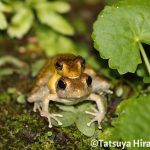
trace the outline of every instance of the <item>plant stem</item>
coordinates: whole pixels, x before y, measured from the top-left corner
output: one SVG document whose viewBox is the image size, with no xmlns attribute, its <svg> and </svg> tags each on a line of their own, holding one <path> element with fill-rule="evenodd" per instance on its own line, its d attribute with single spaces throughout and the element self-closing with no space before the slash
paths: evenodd
<svg viewBox="0 0 150 150">
<path fill-rule="evenodd" d="M 148 72 L 150 76 L 150 64 L 147 56 L 143 47 L 141 43 L 139 41 L 139 45 L 141 53 L 143 58 L 148 71 Z"/>
</svg>

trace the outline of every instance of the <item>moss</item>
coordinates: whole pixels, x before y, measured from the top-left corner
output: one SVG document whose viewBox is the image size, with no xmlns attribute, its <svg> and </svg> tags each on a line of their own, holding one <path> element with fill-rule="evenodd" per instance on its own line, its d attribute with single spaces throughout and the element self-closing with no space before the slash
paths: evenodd
<svg viewBox="0 0 150 150">
<path fill-rule="evenodd" d="M 73 126 L 66 128 L 59 128 L 55 127 L 52 129 L 48 128 L 48 123 L 46 119 L 41 117 L 38 113 L 33 113 L 32 110 L 33 105 L 31 104 L 27 104 L 21 105 L 15 102 L 11 102 L 8 104 L 2 104 L 0 108 L 0 139 L 1 143 L 0 145 L 0 149 L 31 149 L 35 150 L 40 149 L 53 149 L 51 150 L 60 149 L 82 149 L 90 149 L 90 146 L 88 142 L 86 144 L 86 141 L 88 138 L 80 133 L 75 126 Z"/>
</svg>

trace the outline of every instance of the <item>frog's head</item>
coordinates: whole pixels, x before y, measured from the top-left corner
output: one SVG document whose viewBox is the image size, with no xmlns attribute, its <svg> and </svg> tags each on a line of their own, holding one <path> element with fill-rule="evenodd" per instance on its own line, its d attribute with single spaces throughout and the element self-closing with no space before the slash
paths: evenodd
<svg viewBox="0 0 150 150">
<path fill-rule="evenodd" d="M 80 76 L 83 72 L 85 68 L 85 59 L 84 61 L 83 57 L 79 56 L 77 56 L 70 54 L 71 55 L 67 54 L 65 55 L 61 55 L 63 56 L 59 57 L 55 63 L 55 67 L 59 75 L 60 74 L 62 76 L 72 78 L 76 78 Z"/>
<path fill-rule="evenodd" d="M 79 99 L 83 98 L 87 96 L 91 93 L 91 89 L 92 79 L 89 75 L 83 73 L 80 77 L 72 79 L 65 77 L 61 77 L 58 81 L 56 87 L 56 91 L 59 98 L 70 99 Z"/>
</svg>

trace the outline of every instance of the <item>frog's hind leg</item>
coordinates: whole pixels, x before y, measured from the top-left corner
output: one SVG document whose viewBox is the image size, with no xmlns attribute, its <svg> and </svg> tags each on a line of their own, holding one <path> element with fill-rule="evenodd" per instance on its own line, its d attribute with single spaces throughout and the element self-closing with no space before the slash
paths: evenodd
<svg viewBox="0 0 150 150">
<path fill-rule="evenodd" d="M 110 87 L 110 85 L 108 81 L 103 79 L 99 76 L 98 75 L 94 77 L 93 76 L 92 85 L 92 90 L 95 94 L 96 93 L 100 95 L 105 94 L 112 94 L 113 92 L 109 89 Z"/>
<path fill-rule="evenodd" d="M 41 107 L 41 103 L 39 102 L 35 102 L 34 104 L 33 111 L 36 112 L 38 110 L 40 113 L 40 115 L 42 111 Z"/>
</svg>

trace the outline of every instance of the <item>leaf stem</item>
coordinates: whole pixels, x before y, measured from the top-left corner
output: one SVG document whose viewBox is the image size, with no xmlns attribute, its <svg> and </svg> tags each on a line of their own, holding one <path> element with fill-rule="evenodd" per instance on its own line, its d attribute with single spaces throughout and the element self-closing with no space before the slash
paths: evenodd
<svg viewBox="0 0 150 150">
<path fill-rule="evenodd" d="M 143 58 L 148 71 L 148 72 L 150 76 L 150 64 L 147 56 L 143 47 L 141 43 L 139 41 L 139 45 L 141 53 Z"/>
</svg>

